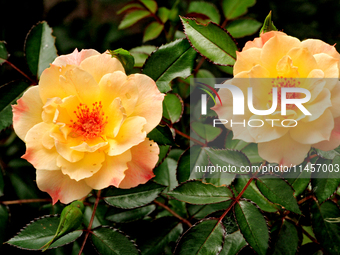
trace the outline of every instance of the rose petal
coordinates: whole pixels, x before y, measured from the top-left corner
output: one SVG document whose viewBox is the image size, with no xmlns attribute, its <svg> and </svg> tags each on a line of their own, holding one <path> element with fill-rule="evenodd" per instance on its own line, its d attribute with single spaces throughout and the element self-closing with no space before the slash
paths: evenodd
<svg viewBox="0 0 340 255">
<path fill-rule="evenodd" d="M 82 61 L 89 57 L 96 55 L 100 55 L 101 54 L 97 51 L 92 49 L 81 50 L 79 53 L 77 48 L 72 53 L 60 56 L 56 58 L 52 64 L 59 66 L 72 65 L 79 66 Z"/>
<path fill-rule="evenodd" d="M 326 81 L 326 88 L 332 90 L 338 81 L 339 75 L 339 69 L 338 62 L 339 64 L 339 59 L 334 58 L 324 53 L 318 53 L 320 54 L 315 54 L 314 57 L 317 63 L 319 69 L 321 69 L 324 73 L 324 77 L 327 78 Z"/>
<path fill-rule="evenodd" d="M 89 193 L 93 189 L 87 185 L 84 180 L 78 181 L 72 180 L 69 176 L 65 175 L 59 170 L 52 171 L 40 170 L 36 170 L 36 178 L 37 184 L 39 189 L 48 193 L 52 198 L 53 204 L 55 204 L 59 199 L 62 203 L 67 204 L 75 200 L 81 199 Z"/>
<path fill-rule="evenodd" d="M 291 57 L 294 66 L 298 67 L 300 78 L 307 78 L 310 72 L 314 69 L 318 69 L 318 66 L 316 61 L 312 54 L 305 48 L 293 48 L 286 54 Z"/>
<path fill-rule="evenodd" d="M 285 35 L 286 35 L 285 33 L 278 31 L 269 31 L 271 32 L 263 33 L 261 34 L 259 38 L 256 38 L 252 41 L 248 41 L 245 45 L 242 51 L 244 51 L 250 48 L 256 47 L 258 48 L 262 48 L 263 46 L 268 40 L 276 35 L 280 36 Z"/>
<path fill-rule="evenodd" d="M 299 143 L 294 140 L 290 137 L 289 133 L 278 139 L 263 143 L 258 143 L 258 148 L 259 156 L 264 159 L 271 163 L 277 163 L 284 166 L 298 165 L 303 161 L 309 150 L 311 146 Z"/>
<path fill-rule="evenodd" d="M 336 148 L 340 145 L 340 117 L 334 119 L 334 127 L 331 133 L 331 135 L 329 139 L 329 141 L 323 141 L 316 144 L 313 144 L 312 147 L 325 151 L 327 151 L 332 150 Z"/>
<path fill-rule="evenodd" d="M 105 133 L 108 137 L 115 138 L 120 130 L 121 126 L 126 118 L 126 114 L 120 98 L 115 98 L 107 109 L 108 122 L 105 128 Z"/>
<path fill-rule="evenodd" d="M 326 109 L 332 106 L 331 101 L 331 94 L 328 89 L 324 88 L 316 98 L 309 105 L 308 102 L 304 105 L 306 108 L 311 114 L 302 119 L 303 122 L 308 122 L 313 121 L 317 119 L 324 113 Z"/>
<path fill-rule="evenodd" d="M 276 67 L 277 75 L 278 76 L 280 76 L 292 78 L 296 78 L 300 77 L 299 71 L 297 67 L 293 65 L 293 61 L 290 56 L 285 55 L 280 61 L 279 61 Z"/>
<path fill-rule="evenodd" d="M 41 122 L 42 122 L 42 110 L 43 104 L 40 98 L 39 89 L 36 85 L 35 87 L 31 87 L 25 92 L 21 98 L 17 100 L 17 105 L 12 105 L 13 113 L 13 126 L 16 133 L 21 140 L 24 140 L 27 133 L 33 126 Z"/>
<path fill-rule="evenodd" d="M 249 50 L 240 52 L 236 52 L 237 54 L 237 60 L 235 63 L 233 71 L 234 75 L 234 76 L 243 71 L 248 71 L 252 69 L 253 67 L 254 66 L 261 63 L 260 57 L 261 55 L 261 49 L 257 48 L 250 48 Z"/>
<path fill-rule="evenodd" d="M 158 160 L 159 148 L 157 144 L 147 138 L 145 141 L 131 148 L 132 160 L 128 164 L 128 170 L 125 171 L 125 177 L 120 184 L 118 188 L 123 188 L 125 189 L 134 187 L 145 183 L 154 177 L 153 170 Z"/>
<path fill-rule="evenodd" d="M 92 176 L 86 179 L 85 180 L 87 184 L 91 187 L 95 189 L 102 189 L 107 187 L 111 185 L 117 187 L 118 187 L 121 182 L 125 176 L 125 172 L 128 167 L 127 162 L 131 161 L 131 151 L 129 150 L 117 156 L 106 156 L 104 161 L 100 170 Z"/>
<path fill-rule="evenodd" d="M 340 116 L 340 83 L 339 81 L 333 89 L 331 95 L 331 103 L 332 105 L 330 109 L 334 118 L 336 118 Z"/>
</svg>

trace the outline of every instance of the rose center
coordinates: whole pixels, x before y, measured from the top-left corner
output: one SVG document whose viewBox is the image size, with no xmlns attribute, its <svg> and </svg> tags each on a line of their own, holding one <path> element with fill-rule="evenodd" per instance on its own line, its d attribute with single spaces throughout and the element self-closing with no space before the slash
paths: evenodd
<svg viewBox="0 0 340 255">
<path fill-rule="evenodd" d="M 281 88 L 298 87 L 299 87 L 300 83 L 300 81 L 297 81 L 293 78 L 285 78 L 281 76 L 281 77 L 278 76 L 277 78 L 273 78 L 271 82 L 272 83 L 272 87 L 276 87 L 278 88 L 277 93 L 277 97 L 278 107 L 280 110 L 281 106 Z M 301 98 L 301 93 L 295 93 L 289 92 L 287 93 L 286 94 L 286 98 L 289 99 Z M 293 104 L 287 104 L 287 109 L 294 109 L 296 106 Z M 271 99 L 269 101 L 270 104 L 272 104 L 272 89 L 271 91 L 267 93 L 269 94 Z"/>
<path fill-rule="evenodd" d="M 81 136 L 84 141 L 95 138 L 99 137 L 103 134 L 105 127 L 108 122 L 107 119 L 109 118 L 103 113 L 101 102 L 99 101 L 92 104 L 92 110 L 86 105 L 81 103 L 77 106 L 77 110 L 74 112 L 76 116 L 76 120 L 70 120 L 72 124 L 68 126 L 71 127 L 76 135 Z"/>
</svg>

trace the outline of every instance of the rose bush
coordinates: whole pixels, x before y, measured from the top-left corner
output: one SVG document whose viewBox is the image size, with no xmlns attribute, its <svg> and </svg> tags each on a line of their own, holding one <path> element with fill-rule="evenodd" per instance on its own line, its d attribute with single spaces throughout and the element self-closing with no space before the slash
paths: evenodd
<svg viewBox="0 0 340 255">
<path fill-rule="evenodd" d="M 239 87 L 246 96 L 248 87 L 253 87 L 253 103 L 255 109 L 262 110 L 272 108 L 272 87 L 278 87 L 278 105 L 275 112 L 269 116 L 256 116 L 245 107 L 245 115 L 237 115 L 233 116 L 231 92 L 225 88 L 218 90 L 223 103 L 223 107 L 218 101 L 214 108 L 220 119 L 230 119 L 234 122 L 241 122 L 245 119 L 245 123 L 253 119 L 260 119 L 265 124 L 261 127 L 254 127 L 239 125 L 230 126 L 230 120 L 226 127 L 233 130 L 235 139 L 258 143 L 259 155 L 265 160 L 285 165 L 298 164 L 303 161 L 311 147 L 327 151 L 336 148 L 340 143 L 340 109 L 339 105 L 340 99 L 339 64 L 340 56 L 334 47 L 319 40 L 311 39 L 301 41 L 282 32 L 273 31 L 261 34 L 261 37 L 247 43 L 241 52 L 237 52 L 237 57 L 233 72 L 234 78 L 226 82 Z M 281 115 L 281 87 L 298 87 L 308 89 L 311 93 L 311 99 L 303 105 L 312 115 L 305 115 L 294 105 L 287 105 L 287 115 Z M 292 119 L 297 121 L 297 125 L 293 122 L 288 124 L 289 127 L 282 127 L 281 120 Z M 302 98 L 305 96 L 298 93 L 288 93 L 286 98 Z M 265 119 L 277 119 L 273 122 Z"/>
<path fill-rule="evenodd" d="M 55 203 L 59 200 L 63 203 L 67 203 L 85 196 L 93 189 L 102 189 L 111 185 L 121 188 L 130 188 L 146 182 L 154 176 L 153 169 L 158 159 L 159 149 L 156 143 L 150 140 L 145 136 L 160 122 L 162 115 L 162 102 L 165 95 L 160 93 L 154 81 L 146 75 L 136 74 L 126 76 L 124 69 L 120 62 L 107 53 L 101 54 L 94 50 L 76 50 L 71 54 L 57 57 L 50 67 L 42 73 L 38 86 L 30 87 L 13 107 L 13 125 L 16 133 L 26 144 L 26 152 L 23 158 L 30 162 L 36 169 L 36 178 L 37 184 L 40 189 L 49 193 Z"/>
</svg>

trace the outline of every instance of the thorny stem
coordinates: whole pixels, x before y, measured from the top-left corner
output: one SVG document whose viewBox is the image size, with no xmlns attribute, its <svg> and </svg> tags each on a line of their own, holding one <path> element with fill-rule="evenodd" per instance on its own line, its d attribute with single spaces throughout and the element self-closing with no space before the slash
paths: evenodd
<svg viewBox="0 0 340 255">
<path fill-rule="evenodd" d="M 13 64 L 7 60 L 5 60 L 5 64 L 6 63 L 9 65 L 21 74 L 27 79 L 31 82 L 31 85 L 36 85 L 37 83 L 36 81 L 31 78 L 22 71 L 17 67 Z"/>
<path fill-rule="evenodd" d="M 308 196 L 298 201 L 298 203 L 299 205 L 310 199 L 314 197 L 315 196 L 312 195 Z"/>
<path fill-rule="evenodd" d="M 0 201 L 0 204 L 7 205 L 19 204 L 28 203 L 46 202 L 51 202 L 51 199 L 47 198 L 43 198 L 45 199 L 23 199 L 19 200 L 5 201 Z"/>
<path fill-rule="evenodd" d="M 85 234 L 84 240 L 82 244 L 81 248 L 78 254 L 79 255 L 81 255 L 86 243 L 88 237 L 91 231 L 92 226 L 94 219 L 96 210 L 100 199 L 101 191 L 100 189 L 97 193 L 97 195 L 96 200 L 94 205 L 92 214 L 88 227 L 86 231 L 86 236 Z"/>
<path fill-rule="evenodd" d="M 228 19 L 226 18 L 222 24 L 221 27 L 223 28 L 227 25 Z"/>
<path fill-rule="evenodd" d="M 186 224 L 190 227 L 192 227 L 192 225 L 187 219 L 183 218 L 171 209 L 166 205 L 156 200 L 153 201 L 153 202 L 158 205 L 162 207 L 172 214 L 172 215 L 176 217 L 181 221 Z"/>
</svg>

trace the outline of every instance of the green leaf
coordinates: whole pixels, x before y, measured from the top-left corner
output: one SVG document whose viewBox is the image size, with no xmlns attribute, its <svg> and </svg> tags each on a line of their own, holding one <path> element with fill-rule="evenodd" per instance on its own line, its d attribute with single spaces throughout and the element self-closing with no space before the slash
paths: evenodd
<svg viewBox="0 0 340 255">
<path fill-rule="evenodd" d="M 223 0 L 222 4 L 223 12 L 225 16 L 228 20 L 234 19 L 245 14 L 246 13 L 248 8 L 252 6 L 256 3 L 256 0 L 241 0 L 243 1 L 235 0 Z"/>
<path fill-rule="evenodd" d="M 190 181 L 181 184 L 172 191 L 168 192 L 167 194 L 179 200 L 187 203 L 198 204 L 209 204 L 221 202 L 228 200 L 232 198 L 232 194 L 230 190 L 226 187 L 217 187 L 211 184 L 205 184 L 200 181 Z"/>
<path fill-rule="evenodd" d="M 138 220 L 142 219 L 151 213 L 156 209 L 156 205 L 151 204 L 151 205 L 146 206 L 130 210 L 126 210 L 112 207 L 108 213 L 106 219 L 114 222 L 121 223 L 129 222 Z"/>
<path fill-rule="evenodd" d="M 49 67 L 50 63 L 52 63 L 57 56 L 57 52 L 55 46 L 55 37 L 52 36 L 52 30 L 44 20 L 43 22 L 39 23 L 30 30 L 26 38 L 25 43 L 25 52 L 28 65 L 31 72 L 38 77 L 39 77 L 44 70 Z"/>
<path fill-rule="evenodd" d="M 177 178 L 180 184 L 181 183 L 191 179 L 201 179 L 204 174 L 204 173 L 199 172 L 195 172 L 195 167 L 205 166 L 209 164 L 208 157 L 204 150 L 203 150 L 201 146 L 192 146 L 187 150 L 183 153 L 179 160 L 178 164 L 177 173 Z"/>
<path fill-rule="evenodd" d="M 110 50 L 110 53 L 112 57 L 116 58 L 120 61 L 124 68 L 126 73 L 130 73 L 132 70 L 134 66 L 135 60 L 134 62 L 134 57 L 131 55 L 129 51 L 122 49 L 124 48 L 120 48 L 115 50 Z"/>
<path fill-rule="evenodd" d="M 121 254 L 138 255 L 140 254 L 134 242 L 132 241 L 122 232 L 120 230 L 109 227 L 99 227 L 99 228 L 92 230 L 91 240 L 96 249 L 100 254 L 111 255 L 119 255 Z"/>
<path fill-rule="evenodd" d="M 169 151 L 171 147 L 170 145 L 159 145 L 160 153 L 159 152 L 159 157 L 158 161 L 156 165 L 157 166 L 162 163 L 167 156 L 168 156 L 169 152 Z"/>
<path fill-rule="evenodd" d="M 153 180 L 158 183 L 167 186 L 167 187 L 163 192 L 167 193 L 169 191 L 174 189 L 178 184 L 176 177 L 176 173 L 177 163 L 178 162 L 173 159 L 169 158 L 166 158 L 162 164 L 156 168 L 154 170 L 155 177 Z"/>
<path fill-rule="evenodd" d="M 315 149 L 318 155 L 322 157 L 323 158 L 328 159 L 332 159 L 336 156 L 340 155 L 340 153 L 337 151 L 336 150 L 324 151 L 317 149 Z"/>
<path fill-rule="evenodd" d="M 261 177 L 256 180 L 257 186 L 263 195 L 269 200 L 274 203 L 282 206 L 286 209 L 297 214 L 302 214 L 297 203 L 296 199 L 293 195 L 294 191 L 290 185 L 284 180 L 280 178 L 272 176 L 271 178 L 265 177 Z"/>
<path fill-rule="evenodd" d="M 242 234 L 251 247 L 260 255 L 265 255 L 267 251 L 268 247 L 269 236 L 267 227 L 266 222 L 263 216 L 256 207 L 252 203 L 245 201 L 239 201 L 235 206 L 235 215 Z"/>
<path fill-rule="evenodd" d="M 157 14 L 161 21 L 164 23 L 168 20 L 170 14 L 170 10 L 165 7 L 162 7 L 158 9 L 158 13 Z"/>
<path fill-rule="evenodd" d="M 143 236 L 141 240 L 139 240 L 140 245 L 139 245 L 143 255 L 147 255 L 162 254 L 165 247 L 171 242 L 175 242 L 183 232 L 183 228 L 182 224 L 176 218 L 172 217 L 164 217 L 155 220 L 148 225 L 148 234 Z"/>
<path fill-rule="evenodd" d="M 233 67 L 231 66 L 217 66 L 218 68 L 219 69 L 224 72 L 228 74 L 233 75 Z"/>
<path fill-rule="evenodd" d="M 217 168 L 218 166 L 221 167 L 226 167 L 229 173 L 238 173 L 242 174 L 243 172 L 240 171 L 241 166 L 249 166 L 250 164 L 249 160 L 242 152 L 226 149 L 215 149 L 207 147 L 202 148 L 207 154 L 211 163 Z"/>
<path fill-rule="evenodd" d="M 339 172 L 334 172 L 335 168 L 336 170 L 336 165 L 340 166 L 340 156 L 336 156 L 333 160 L 333 161 L 321 158 L 317 161 L 315 166 L 316 170 L 312 175 L 311 183 L 313 188 L 313 190 L 320 204 L 326 200 L 335 193 L 340 183 Z M 322 171 L 322 166 L 326 166 L 327 170 L 326 172 Z M 333 172 L 329 171 L 330 167 L 329 168 L 330 165 L 334 167 L 334 168 Z M 320 166 L 320 170 L 319 172 L 317 171 Z M 320 164 L 322 165 L 317 165 Z"/>
<path fill-rule="evenodd" d="M 240 151 L 248 145 L 249 143 L 246 142 L 241 140 L 235 139 L 233 139 L 233 132 L 231 131 L 229 131 L 227 135 L 227 138 L 225 144 L 225 148 L 229 149 L 238 150 Z"/>
<path fill-rule="evenodd" d="M 17 247 L 30 250 L 38 250 L 50 240 L 52 239 L 57 230 L 59 222 L 59 217 L 53 216 L 44 216 L 34 220 L 30 223 L 22 230 L 18 234 L 6 242 Z M 65 245 L 69 243 L 73 242 L 82 235 L 83 231 L 79 230 L 76 230 L 57 239 L 52 244 L 49 249 L 54 248 Z"/>
<path fill-rule="evenodd" d="M 214 4 L 208 2 L 198 1 L 191 1 L 187 13 L 200 13 L 205 15 L 209 17 L 211 20 L 212 21 L 218 24 L 220 23 L 220 18 L 221 18 L 218 10 Z"/>
<path fill-rule="evenodd" d="M 93 208 L 89 207 L 91 206 L 86 206 L 85 209 L 83 219 L 83 223 L 87 226 L 88 226 L 90 221 L 91 221 L 92 214 L 93 212 Z M 100 221 L 97 216 L 98 214 L 97 212 L 96 215 L 94 217 L 92 225 L 92 228 L 95 228 L 101 225 L 102 225 Z"/>
<path fill-rule="evenodd" d="M 139 0 L 140 2 L 144 4 L 147 9 L 153 13 L 156 13 L 157 9 L 157 5 L 156 1 L 152 0 Z"/>
<path fill-rule="evenodd" d="M 153 129 L 150 133 L 148 133 L 147 137 L 155 142 L 159 145 L 175 145 L 174 141 L 173 140 L 172 134 L 168 126 L 162 126 L 158 125 L 157 127 Z"/>
<path fill-rule="evenodd" d="M 152 53 L 145 63 L 143 70 L 143 73 L 151 77 L 156 83 L 159 89 L 163 93 L 168 92 L 172 88 L 168 85 L 172 80 L 178 77 L 187 78 L 190 74 L 193 69 L 194 61 L 196 56 L 196 52 L 191 47 L 189 43 L 186 39 L 180 39 L 173 42 L 163 45 L 156 51 Z"/>
<path fill-rule="evenodd" d="M 4 187 L 5 185 L 3 175 L 3 170 L 1 166 L 0 167 L 0 197 L 4 195 Z"/>
<path fill-rule="evenodd" d="M 299 240 L 298 232 L 294 224 L 284 219 L 283 220 L 279 222 L 279 226 L 274 226 L 272 229 L 272 235 L 275 236 L 274 244 L 272 245 L 273 251 L 271 254 L 276 255 L 295 255 L 297 250 L 298 250 Z"/>
<path fill-rule="evenodd" d="M 234 255 L 239 253 L 240 249 L 247 245 L 246 241 L 245 240 L 240 231 L 241 230 L 238 230 L 233 233 L 229 234 L 225 237 L 225 240 L 222 251 L 221 252 L 219 255 Z"/>
<path fill-rule="evenodd" d="M 228 33 L 228 32 L 216 24 L 211 22 L 207 25 L 198 24 L 195 20 L 180 17 L 183 24 L 185 33 L 192 46 L 194 47 L 196 51 L 213 63 L 219 65 L 231 65 L 235 64 L 237 47 L 232 37 Z"/>
<path fill-rule="evenodd" d="M 146 60 L 150 55 L 152 52 L 156 50 L 156 46 L 146 45 L 142 46 L 141 46 L 130 49 L 130 52 L 133 57 L 134 57 L 135 61 L 135 67 L 142 67 L 144 64 Z"/>
<path fill-rule="evenodd" d="M 230 23 L 226 28 L 229 32 L 234 38 L 240 38 L 254 34 L 260 28 L 262 24 L 259 22 L 255 20 L 251 19 L 239 19 Z"/>
<path fill-rule="evenodd" d="M 197 121 L 198 122 L 195 122 L 191 123 L 191 127 L 195 133 L 204 139 L 205 141 L 210 142 L 214 140 L 221 134 L 222 130 L 222 129 L 217 127 L 213 127 L 212 125 L 202 123 Z"/>
<path fill-rule="evenodd" d="M 153 22 L 151 22 L 146 28 L 144 32 L 143 39 L 143 43 L 147 41 L 152 40 L 158 37 L 161 33 L 163 29 L 164 25 L 159 23 L 160 22 L 155 21 Z"/>
<path fill-rule="evenodd" d="M 8 210 L 6 206 L 0 204 L 0 252 L 1 250 L 1 246 L 5 240 L 4 237 L 5 239 L 6 230 L 9 218 L 9 214 Z"/>
<path fill-rule="evenodd" d="M 132 3 L 125 5 L 123 8 L 118 11 L 117 12 L 118 15 L 130 9 L 144 9 L 144 8 L 141 4 L 137 3 Z"/>
<path fill-rule="evenodd" d="M 252 201 L 257 204 L 260 208 L 262 210 L 268 212 L 275 212 L 278 210 L 275 205 L 271 203 L 268 199 L 264 197 L 257 187 L 254 181 L 251 182 L 251 183 L 245 191 L 242 196 L 243 197 L 248 199 Z M 240 178 L 236 178 L 234 185 L 235 189 L 239 192 L 244 188 L 249 179 L 250 178 L 242 177 L 238 177 Z"/>
<path fill-rule="evenodd" d="M 271 31 L 277 31 L 277 29 L 271 20 L 271 11 L 270 11 L 264 22 L 264 23 L 260 31 L 260 36 L 263 32 L 264 33 Z"/>
<path fill-rule="evenodd" d="M 6 48 L 6 42 L 4 41 L 0 41 L 0 65 L 2 64 L 8 59 L 9 55 Z"/>
<path fill-rule="evenodd" d="M 29 86 L 30 85 L 25 82 L 19 81 L 13 81 L 15 82 L 11 82 L 0 87 L 0 111 L 1 111 L 6 107 L 9 105 L 13 104 Z"/>
<path fill-rule="evenodd" d="M 171 121 L 171 123 L 175 123 L 179 121 L 183 113 L 183 108 L 184 110 L 182 99 L 176 94 L 172 94 L 168 93 L 165 97 L 163 103 L 163 117 Z"/>
<path fill-rule="evenodd" d="M 140 20 L 150 15 L 150 12 L 146 10 L 135 10 L 126 14 L 121 22 L 118 27 L 118 29 L 125 29 L 133 25 L 139 21 Z"/>
<path fill-rule="evenodd" d="M 324 220 L 331 218 L 340 218 L 340 210 L 334 202 L 330 201 L 326 201 L 323 203 L 321 205 L 314 201 L 312 201 L 311 212 L 313 230 L 316 237 L 318 241 L 327 252 L 332 255 L 336 255 L 340 254 L 340 224 L 336 223 L 330 223 Z"/>
<path fill-rule="evenodd" d="M 230 206 L 231 202 L 231 200 L 229 200 L 224 202 L 213 204 L 209 204 L 201 206 L 199 205 L 188 205 L 188 210 L 191 216 L 199 220 L 204 218 L 208 216 L 208 215 L 221 210 L 225 210 Z"/>
<path fill-rule="evenodd" d="M 258 151 L 258 145 L 254 143 L 251 143 L 247 145 L 240 151 L 244 153 L 252 164 L 257 163 L 259 163 L 263 161 L 263 159 L 259 156 Z"/>
<path fill-rule="evenodd" d="M 296 165 L 296 170 L 291 169 L 288 173 L 284 175 L 284 177 L 290 184 L 294 190 L 294 196 L 296 197 L 301 194 L 305 190 L 309 183 L 311 178 L 311 172 L 309 171 L 305 171 L 304 169 L 306 165 L 305 161 L 304 163 L 297 166 Z M 312 163 L 308 162 L 307 164 L 309 165 L 308 167 L 310 170 L 310 164 Z M 300 168 L 301 165 L 301 170 Z"/>
<path fill-rule="evenodd" d="M 148 183 L 129 189 L 121 189 L 113 187 L 110 188 L 109 193 L 104 199 L 108 204 L 116 207 L 126 209 L 130 209 L 140 207 L 149 203 L 153 201 L 165 188 L 164 186 L 150 181 Z"/>
<path fill-rule="evenodd" d="M 189 229 L 181 238 L 175 250 L 175 254 L 180 255 L 197 254 L 195 255 L 218 254 L 222 250 L 222 246 L 224 241 L 225 230 L 223 224 L 214 219 L 207 219 L 199 222 Z"/>
</svg>

